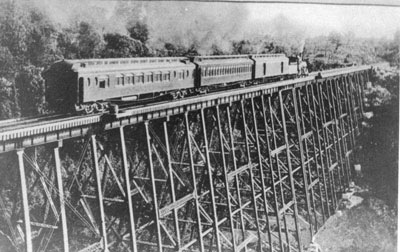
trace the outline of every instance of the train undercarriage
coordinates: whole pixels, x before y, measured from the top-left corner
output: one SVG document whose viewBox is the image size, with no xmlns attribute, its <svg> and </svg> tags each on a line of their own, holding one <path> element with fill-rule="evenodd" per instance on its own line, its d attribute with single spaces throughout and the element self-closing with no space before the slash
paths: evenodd
<svg viewBox="0 0 400 252">
<path fill-rule="evenodd" d="M 165 92 L 157 92 L 123 97 L 102 101 L 91 102 L 80 104 L 75 104 L 75 111 L 78 113 L 88 114 L 101 113 L 108 111 L 111 113 L 118 113 L 119 109 L 125 107 L 130 107 L 149 104 L 151 103 L 172 100 L 182 99 L 188 97 L 204 94 L 224 91 L 239 88 L 244 88 L 250 86 L 269 83 L 301 77 L 307 76 L 309 74 L 300 76 L 294 74 L 290 75 L 269 77 L 252 80 L 242 81 L 230 83 L 224 83 L 216 85 L 205 86 L 201 87 L 177 90 L 173 90 Z"/>
</svg>

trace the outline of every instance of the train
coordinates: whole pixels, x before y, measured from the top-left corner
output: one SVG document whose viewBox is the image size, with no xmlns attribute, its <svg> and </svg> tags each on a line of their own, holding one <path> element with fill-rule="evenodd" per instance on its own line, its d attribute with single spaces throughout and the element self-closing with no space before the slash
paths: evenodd
<svg viewBox="0 0 400 252">
<path fill-rule="evenodd" d="M 157 97 L 169 97 L 174 100 L 187 96 L 210 92 L 221 89 L 226 89 L 291 78 L 295 78 L 308 75 L 307 65 L 299 56 L 288 57 L 284 54 L 258 54 L 256 55 L 232 55 L 210 56 L 129 58 L 60 60 L 54 63 L 43 73 L 46 87 L 45 98 L 51 109 L 58 112 L 82 112 L 88 114 L 112 109 L 113 113 L 118 112 L 118 104 L 128 103 L 132 101 L 150 101 Z"/>
</svg>

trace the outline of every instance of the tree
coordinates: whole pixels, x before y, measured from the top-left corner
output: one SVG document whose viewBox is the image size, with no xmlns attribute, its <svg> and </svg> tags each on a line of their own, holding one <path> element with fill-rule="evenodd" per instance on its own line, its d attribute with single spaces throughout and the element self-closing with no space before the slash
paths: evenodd
<svg viewBox="0 0 400 252">
<path fill-rule="evenodd" d="M 41 12 L 35 9 L 31 10 L 29 19 L 30 23 L 29 32 L 27 42 L 27 54 L 26 54 L 30 64 L 41 66 L 47 65 L 55 60 L 56 42 L 57 33 L 55 28 L 47 17 Z"/>
<path fill-rule="evenodd" d="M 132 57 L 147 56 L 147 48 L 139 41 L 127 36 L 114 33 L 115 34 L 107 34 L 104 36 L 105 46 L 102 55 L 107 58 L 124 57 Z"/>
<path fill-rule="evenodd" d="M 0 120 L 9 119 L 9 118 L 18 117 L 19 115 L 19 110 L 15 87 L 12 82 L 11 82 L 4 78 L 0 78 Z"/>
<path fill-rule="evenodd" d="M 79 57 L 79 49 L 77 44 L 75 41 L 75 34 L 72 30 L 68 28 L 69 29 L 63 29 L 58 35 L 56 40 L 58 53 L 62 58 L 71 59 L 75 59 Z"/>
<path fill-rule="evenodd" d="M 163 49 L 161 49 L 160 56 L 166 56 L 173 57 L 186 56 L 187 52 L 187 48 L 177 45 L 170 43 L 165 43 Z"/>
<path fill-rule="evenodd" d="M 149 33 L 148 28 L 146 24 L 140 22 L 136 22 L 134 25 L 129 28 L 128 29 L 128 30 L 130 37 L 141 42 L 142 44 L 146 44 L 149 38 Z"/>
<path fill-rule="evenodd" d="M 78 58 L 95 58 L 99 56 L 99 52 L 101 51 L 104 44 L 102 37 L 89 23 L 85 22 L 80 22 L 79 26 L 79 30 L 76 38 L 77 40 L 78 54 Z"/>
<path fill-rule="evenodd" d="M 232 45 L 232 50 L 233 54 L 249 54 L 253 53 L 252 48 L 252 46 L 249 40 L 242 40 L 238 41 L 234 41 Z"/>
<path fill-rule="evenodd" d="M 23 55 L 27 52 L 28 47 L 27 44 L 27 29 L 26 24 L 28 23 L 26 19 L 26 14 L 21 7 L 18 2 L 14 1 L 8 1 L 6 2 L 2 2 L 0 5 L 2 12 L 0 15 L 0 44 L 4 47 L 8 48 L 9 52 L 15 57 L 19 58 L 19 61 L 24 61 Z"/>
<path fill-rule="evenodd" d="M 0 47 L 0 77 L 4 77 L 8 79 L 12 79 L 13 78 L 17 67 L 14 56 L 11 53 L 7 47 Z"/>
<path fill-rule="evenodd" d="M 37 115 L 45 111 L 45 85 L 44 80 L 41 75 L 43 68 L 30 65 L 22 68 L 16 77 L 15 82 L 19 97 L 19 102 L 21 109 L 21 116 L 30 116 Z"/>
<path fill-rule="evenodd" d="M 328 40 L 331 45 L 333 46 L 333 53 L 337 52 L 338 48 L 343 45 L 343 38 L 341 34 L 337 32 L 331 32 L 328 36 Z"/>
</svg>

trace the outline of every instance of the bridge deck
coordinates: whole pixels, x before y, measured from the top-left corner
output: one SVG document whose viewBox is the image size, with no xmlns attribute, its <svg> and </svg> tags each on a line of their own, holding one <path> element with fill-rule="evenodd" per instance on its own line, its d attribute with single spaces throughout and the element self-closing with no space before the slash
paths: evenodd
<svg viewBox="0 0 400 252">
<path fill-rule="evenodd" d="M 312 73 L 308 77 L 252 86 L 245 88 L 213 93 L 174 101 L 153 104 L 122 110 L 116 117 L 112 117 L 107 114 L 101 114 L 64 117 L 61 115 L 53 115 L 42 117 L 42 119 L 37 121 L 33 119 L 25 120 L 10 120 L 0 124 L 0 153 L 22 148 L 44 144 L 72 138 L 85 136 L 89 130 L 100 127 L 106 130 L 112 129 L 127 125 L 135 124 L 143 121 L 183 113 L 181 112 L 196 110 L 213 106 L 217 104 L 224 104 L 252 97 L 260 96 L 262 94 L 272 93 L 283 88 L 290 88 L 305 85 L 315 81 L 316 73 Z M 323 71 L 321 73 L 323 79 L 327 79 L 356 72 L 367 70 L 371 66 L 360 66 L 358 67 L 353 67 Z"/>
</svg>

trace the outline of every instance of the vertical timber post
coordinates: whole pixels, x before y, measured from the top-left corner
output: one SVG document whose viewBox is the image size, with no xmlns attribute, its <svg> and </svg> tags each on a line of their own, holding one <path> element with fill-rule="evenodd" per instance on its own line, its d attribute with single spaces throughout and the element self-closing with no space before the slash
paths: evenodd
<svg viewBox="0 0 400 252">
<path fill-rule="evenodd" d="M 307 150 L 305 153 L 303 143 L 303 138 L 301 128 L 302 113 L 299 113 L 296 88 L 292 88 L 292 96 L 295 113 L 296 128 L 300 153 L 300 163 L 303 177 L 304 185 L 304 191 L 306 199 L 306 206 L 309 224 L 310 226 L 310 235 L 312 236 L 313 232 L 313 228 L 311 219 L 312 219 L 309 190 L 308 186 L 309 188 L 307 177 L 307 169 L 305 164 L 304 155 L 308 155 Z M 306 139 L 304 139 L 305 143 L 307 146 Z M 300 106 L 301 106 L 301 102 L 299 101 Z M 315 205 L 313 201 L 313 206 Z M 312 171 L 308 171 L 309 173 Z M 284 130 L 286 131 L 285 127 Z M 311 190 L 313 190 L 312 187 Z M 314 210 L 315 212 L 315 207 Z"/>
<path fill-rule="evenodd" d="M 97 198 L 99 205 L 100 218 L 101 232 L 103 247 L 103 251 L 108 251 L 107 238 L 107 232 L 105 219 L 105 215 L 103 201 L 103 195 L 101 185 L 101 179 L 99 166 L 98 161 L 97 148 L 97 144 L 96 135 L 91 135 L 92 157 L 95 170 L 95 174 L 96 188 Z"/>
<path fill-rule="evenodd" d="M 168 175 L 169 176 L 170 190 L 172 202 L 176 202 L 175 188 L 174 179 L 174 174 L 172 169 L 171 158 L 170 147 L 169 142 L 168 127 L 167 122 L 169 118 L 163 122 L 164 133 L 165 139 L 165 144 L 167 155 Z M 181 242 L 179 226 L 179 222 L 178 209 L 174 207 L 173 210 L 173 214 L 175 233 L 176 238 L 177 242 L 176 245 L 176 249 L 178 252 L 181 248 Z"/>
<path fill-rule="evenodd" d="M 214 183 L 212 171 L 210 158 L 209 151 L 209 145 L 207 137 L 207 133 L 205 115 L 203 107 L 200 111 L 201 115 L 201 121 L 202 125 L 204 142 L 205 152 L 207 170 L 209 183 L 210 185 L 211 203 L 213 215 L 213 226 L 215 231 L 216 241 L 217 251 L 220 252 L 221 250 L 221 246 L 219 234 L 217 209 L 215 202 Z M 212 243 L 211 246 L 212 248 Z"/>
<path fill-rule="evenodd" d="M 330 145 L 329 137 L 327 128 L 328 126 L 326 120 L 326 116 L 322 86 L 326 84 L 326 80 L 323 82 L 318 82 L 317 85 L 317 93 L 319 106 L 319 110 L 321 118 L 321 128 L 323 136 L 323 152 L 325 153 L 325 157 L 326 167 L 328 175 L 329 185 L 331 193 L 331 198 L 333 207 L 333 211 L 334 213 L 337 205 L 336 191 L 334 181 L 334 177 L 331 171 L 331 162 L 332 162 L 330 153 L 330 149 L 329 145 Z"/>
<path fill-rule="evenodd" d="M 156 251 L 162 252 L 162 240 L 160 226 L 159 224 L 160 222 L 159 214 L 158 201 L 156 189 L 155 177 L 153 163 L 152 156 L 152 152 L 150 139 L 149 126 L 149 121 L 145 121 L 144 123 L 146 136 L 147 143 L 148 161 L 148 165 L 151 183 L 151 188 L 154 207 L 155 221 L 156 230 L 157 234 L 157 240 L 158 250 Z"/>
<path fill-rule="evenodd" d="M 279 90 L 279 98 L 282 121 L 282 122 L 284 137 L 286 148 L 286 158 L 288 162 L 288 169 L 290 184 L 291 191 L 294 208 L 294 219 L 296 231 L 296 238 L 299 251 L 303 251 L 300 243 L 300 238 L 298 222 L 298 213 L 296 196 L 294 182 L 292 166 L 290 154 L 290 143 L 288 139 L 288 134 L 286 125 L 285 112 L 284 103 L 282 95 L 283 90 Z M 289 250 L 290 248 L 290 244 L 288 244 L 289 246 Z"/>
<path fill-rule="evenodd" d="M 227 197 L 228 215 L 230 226 L 230 230 L 232 234 L 232 247 L 235 252 L 236 250 L 236 246 L 233 220 L 232 211 L 231 201 L 230 199 L 229 182 L 227 169 L 227 165 L 225 155 L 223 138 L 223 134 L 220 115 L 221 112 L 219 108 L 219 105 L 216 105 L 216 119 L 218 127 L 219 140 L 221 155 L 222 162 L 224 175 L 225 177 L 224 182 L 226 197 Z"/>
<path fill-rule="evenodd" d="M 326 220 L 326 216 L 323 197 L 323 193 L 320 180 L 322 174 L 324 193 L 325 191 L 325 200 L 327 203 L 327 211 L 329 217 L 329 199 L 327 191 L 326 180 L 323 162 L 321 145 L 320 142 L 319 130 L 317 114 L 316 110 L 315 97 L 313 96 L 314 92 L 313 88 L 313 84 L 306 86 L 306 96 L 308 105 L 309 113 L 309 118 L 311 126 L 314 136 L 312 136 L 312 142 L 314 146 L 313 157 L 314 155 L 315 165 L 316 169 L 318 178 L 318 187 L 320 194 L 320 202 L 322 211 L 323 219 L 324 224 Z M 318 143 L 318 147 L 315 147 L 316 143 L 314 135 L 315 137 L 316 135 Z M 311 93 L 311 97 L 312 103 L 310 100 L 310 91 Z M 320 164 L 319 166 L 318 160 L 320 160 Z M 313 123 L 315 124 L 313 129 Z M 312 104 L 312 109 L 311 107 Z"/>
<path fill-rule="evenodd" d="M 129 218 L 129 231 L 131 238 L 131 242 L 130 247 L 133 252 L 137 252 L 136 235 L 135 230 L 135 226 L 134 215 L 132 198 L 129 171 L 129 167 L 127 159 L 127 155 L 126 144 L 125 140 L 124 127 L 120 127 L 119 130 L 120 134 L 121 148 L 122 163 L 124 174 L 125 185 L 126 197 L 128 206 Z"/>
<path fill-rule="evenodd" d="M 230 108 L 230 106 L 226 106 L 227 119 L 228 127 L 230 142 L 230 146 L 232 157 L 233 170 L 236 171 L 237 169 L 237 162 L 235 152 L 235 147 L 233 130 L 232 123 Z M 239 186 L 239 179 L 237 174 L 235 174 L 234 177 L 235 189 L 237 193 L 239 214 L 240 221 L 239 225 L 241 230 L 242 236 L 243 238 L 245 234 L 244 224 L 243 209 L 241 199 L 241 194 Z"/>
<path fill-rule="evenodd" d="M 259 225 L 259 218 L 258 214 L 257 201 L 255 187 L 253 181 L 255 181 L 254 177 L 252 160 L 251 155 L 249 143 L 249 137 L 248 137 L 246 117 L 245 118 L 246 113 L 245 112 L 244 99 L 240 99 L 241 107 L 241 112 L 243 124 L 243 128 L 245 139 L 246 152 L 249 170 L 250 178 L 250 185 L 254 210 L 255 220 L 257 230 L 258 240 L 258 251 L 261 251 L 262 242 L 261 233 Z"/>
<path fill-rule="evenodd" d="M 26 252 L 31 252 L 33 251 L 32 244 L 31 223 L 30 221 L 29 208 L 28 196 L 26 179 L 25 175 L 24 160 L 23 162 L 24 149 L 19 149 L 21 150 L 17 150 L 17 151 L 19 166 L 20 182 L 21 186 L 22 204 L 22 208 L 24 217 L 25 235 L 25 246 Z"/>
<path fill-rule="evenodd" d="M 262 197 L 263 204 L 265 217 L 266 219 L 266 223 L 268 235 L 269 245 L 271 251 L 273 247 L 272 238 L 270 224 L 269 215 L 268 217 L 269 213 L 267 202 L 265 179 L 263 165 L 263 158 L 261 154 L 261 148 L 259 136 L 259 131 L 257 123 L 255 106 L 255 102 L 253 96 L 251 99 L 251 110 L 253 117 L 252 116 L 254 126 L 257 154 L 257 155 L 259 166 L 260 174 Z M 267 135 L 267 131 L 265 131 L 266 136 Z M 262 247 L 259 249 L 262 250 Z"/>
<path fill-rule="evenodd" d="M 59 195 L 60 212 L 62 233 L 63 241 L 63 251 L 65 252 L 69 251 L 68 235 L 67 222 L 65 207 L 65 201 L 63 185 L 61 166 L 60 158 L 59 154 L 59 150 L 62 146 L 62 140 L 58 141 L 57 145 L 54 149 L 54 155 L 55 163 L 56 175 L 57 187 Z"/>
<path fill-rule="evenodd" d="M 268 159 L 271 179 L 273 196 L 274 198 L 274 209 L 276 217 L 277 224 L 278 230 L 278 235 L 280 247 L 281 251 L 284 251 L 283 240 L 281 229 L 281 226 L 279 214 L 277 192 L 275 185 L 275 175 L 273 171 L 272 149 L 270 143 L 269 132 L 272 136 L 274 134 L 273 129 L 273 125 L 271 125 L 271 131 L 269 131 L 269 129 L 267 121 L 267 110 L 265 105 L 266 103 L 264 96 L 261 97 L 263 115 L 264 119 L 265 140 L 267 144 Z M 271 123 L 272 124 L 272 112 L 271 100 L 270 102 L 271 97 L 269 95 L 268 100 L 268 104 L 270 109 Z"/>
<path fill-rule="evenodd" d="M 188 150 L 190 161 L 190 167 L 192 179 L 194 195 L 195 195 L 196 220 L 196 221 L 198 232 L 200 252 L 204 252 L 204 243 L 202 235 L 202 229 L 200 212 L 199 207 L 199 200 L 197 188 L 196 173 L 193 158 L 193 154 L 191 146 L 190 127 L 189 122 L 188 113 L 187 110 L 184 114 L 185 128 L 188 145 Z"/>
</svg>

